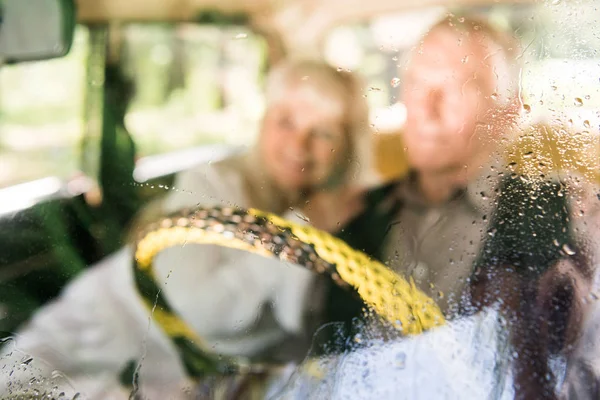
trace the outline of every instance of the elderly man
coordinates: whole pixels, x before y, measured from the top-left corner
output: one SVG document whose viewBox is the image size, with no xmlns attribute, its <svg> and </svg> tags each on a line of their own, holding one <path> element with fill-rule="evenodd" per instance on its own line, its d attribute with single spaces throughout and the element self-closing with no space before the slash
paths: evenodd
<svg viewBox="0 0 600 400">
<path fill-rule="evenodd" d="M 407 178 L 393 185 L 401 206 L 385 240 L 383 258 L 391 268 L 414 280 L 418 286 L 436 300 L 451 322 L 447 327 L 413 339 L 394 344 L 396 351 L 360 350 L 350 355 L 336 379 L 349 382 L 334 386 L 356 394 L 356 372 L 351 365 L 369 370 L 359 386 L 381 390 L 374 398 L 496 398 L 505 396 L 520 398 L 555 398 L 563 369 L 552 365 L 552 359 L 567 356 L 580 331 L 593 275 L 593 251 L 599 247 L 592 239 L 589 225 L 598 218 L 598 201 L 576 177 L 559 180 L 538 176 L 522 176 L 513 172 L 505 160 L 505 144 L 518 127 L 520 104 L 518 86 L 517 43 L 513 38 L 476 19 L 450 16 L 433 26 L 410 56 L 404 80 L 403 96 L 407 111 L 404 141 L 412 171 Z M 501 310 L 510 333 L 508 338 L 493 334 L 496 308 Z M 497 354 L 507 339 L 512 345 L 510 353 Z M 338 393 L 327 393 L 326 397 L 335 398 Z M 395 368 L 400 356 L 402 368 Z"/>
<path fill-rule="evenodd" d="M 511 324 L 512 342 L 519 354 L 514 369 L 518 397 L 553 398 L 554 382 L 547 360 L 550 353 L 558 354 L 573 343 L 579 330 L 585 306 L 583 299 L 589 293 L 592 274 L 593 250 L 599 245 L 591 240 L 589 224 L 598 218 L 598 202 L 578 179 L 559 182 L 534 176 L 525 177 L 512 173 L 503 156 L 504 144 L 517 126 L 519 109 L 517 65 L 514 60 L 518 47 L 513 39 L 476 19 L 449 17 L 435 25 L 425 36 L 410 58 L 405 76 L 404 99 L 407 109 L 404 139 L 412 172 L 408 178 L 397 185 L 402 207 L 388 237 L 384 257 L 392 268 L 414 279 L 419 286 L 437 301 L 449 318 L 499 302 L 514 320 Z M 582 207 L 588 208 L 588 214 L 578 212 Z"/>
</svg>

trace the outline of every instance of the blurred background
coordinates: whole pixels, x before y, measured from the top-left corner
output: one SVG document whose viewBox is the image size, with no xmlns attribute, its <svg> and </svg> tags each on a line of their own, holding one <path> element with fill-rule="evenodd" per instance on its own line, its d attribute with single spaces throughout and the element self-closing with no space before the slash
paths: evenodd
<svg viewBox="0 0 600 400">
<path fill-rule="evenodd" d="M 371 107 L 371 125 L 376 143 L 376 160 L 382 179 L 388 180 L 403 174 L 401 133 L 405 115 L 401 93 L 405 56 L 431 24 L 447 13 L 477 12 L 496 24 L 510 27 L 522 43 L 520 87 L 523 98 L 523 137 L 519 147 L 522 153 L 547 149 L 557 164 L 566 163 L 596 178 L 600 172 L 598 167 L 600 115 L 600 33 L 596 27 L 600 14 L 595 0 L 563 1 L 324 0 L 280 1 L 221 0 L 77 0 L 77 25 L 72 47 L 66 57 L 0 66 L 0 331 L 11 331 L 28 317 L 32 311 L 55 296 L 70 278 L 122 245 L 128 225 L 141 206 L 168 191 L 175 173 L 196 163 L 218 159 L 237 146 L 247 146 L 254 140 L 263 110 L 263 78 L 271 65 L 285 56 L 308 56 L 322 59 L 339 68 L 357 70 L 367 79 L 364 93 Z M 543 136 L 530 134 L 547 128 Z"/>
</svg>

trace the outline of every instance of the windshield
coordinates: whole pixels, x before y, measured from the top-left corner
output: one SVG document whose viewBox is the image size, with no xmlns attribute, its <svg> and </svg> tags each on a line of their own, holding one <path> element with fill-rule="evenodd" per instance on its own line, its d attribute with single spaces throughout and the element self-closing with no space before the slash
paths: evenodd
<svg viewBox="0 0 600 400">
<path fill-rule="evenodd" d="M 169 10 L 135 1 L 121 9 L 101 0 L 97 10 L 83 3 L 72 50 L 62 59 L 1 66 L 0 77 L 0 396 L 99 399 L 141 397 L 152 399 L 368 399 L 466 398 L 567 400 L 600 398 L 600 280 L 600 32 L 596 26 L 600 16 L 596 1 L 485 2 L 430 6 L 380 0 L 347 3 L 334 1 L 243 5 L 225 1 L 224 6 L 243 13 L 221 13 L 194 2 Z"/>
</svg>

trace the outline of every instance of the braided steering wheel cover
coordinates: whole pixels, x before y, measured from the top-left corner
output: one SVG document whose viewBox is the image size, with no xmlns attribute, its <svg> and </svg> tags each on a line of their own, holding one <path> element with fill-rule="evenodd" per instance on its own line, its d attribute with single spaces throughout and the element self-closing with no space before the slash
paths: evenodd
<svg viewBox="0 0 600 400">
<path fill-rule="evenodd" d="M 414 335 L 445 323 L 444 317 L 434 300 L 418 289 L 412 281 L 408 281 L 379 262 L 352 248 L 343 241 L 312 227 L 295 223 L 273 214 L 254 209 L 243 209 L 231 207 L 211 207 L 182 211 L 171 215 L 147 227 L 140 235 L 134 246 L 135 262 L 135 275 L 138 289 L 145 304 L 151 309 L 153 318 L 170 338 L 180 344 L 185 341 L 185 351 L 180 349 L 180 353 L 190 351 L 195 354 L 193 365 L 200 359 L 202 364 L 191 368 L 216 372 L 239 371 L 250 365 L 243 359 L 216 360 L 197 335 L 171 307 L 161 294 L 153 267 L 153 261 L 158 254 L 167 248 L 189 244 L 209 244 L 238 249 L 268 257 L 276 257 L 282 260 L 328 276 L 341 287 L 354 288 L 367 306 L 383 319 L 406 335 Z M 180 354 L 186 359 L 190 362 L 189 354 Z"/>
</svg>

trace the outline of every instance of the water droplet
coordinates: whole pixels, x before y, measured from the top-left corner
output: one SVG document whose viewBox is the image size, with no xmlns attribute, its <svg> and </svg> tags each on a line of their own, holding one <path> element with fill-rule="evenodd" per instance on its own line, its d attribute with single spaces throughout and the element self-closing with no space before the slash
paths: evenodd
<svg viewBox="0 0 600 400">
<path fill-rule="evenodd" d="M 296 216 L 304 221 L 308 223 L 310 223 L 310 219 L 307 217 L 299 213 L 295 213 Z"/>
<path fill-rule="evenodd" d="M 462 63 L 465 64 L 469 61 L 469 57 L 468 55 L 464 57 L 461 60 Z"/>
<path fill-rule="evenodd" d="M 33 357 L 30 357 L 21 362 L 22 365 L 28 365 L 33 361 Z"/>
<path fill-rule="evenodd" d="M 523 156 L 523 158 L 530 159 L 528 158 L 532 158 L 533 154 L 533 151 L 528 151 L 530 152 L 526 152 Z"/>
<path fill-rule="evenodd" d="M 551 88 L 554 92 L 555 91 L 557 90 L 557 86 L 553 86 L 555 85 L 551 86 Z"/>
<path fill-rule="evenodd" d="M 376 87 L 369 87 L 369 89 L 367 90 L 372 91 L 380 91 L 383 89 Z"/>
<path fill-rule="evenodd" d="M 51 378 L 54 380 L 56 380 L 60 378 L 65 378 L 65 375 L 63 373 L 58 370 L 53 370 L 51 373 Z"/>
<path fill-rule="evenodd" d="M 591 96 L 590 98 L 590 95 L 586 95 L 585 98 L 586 100 L 590 100 Z"/>
<path fill-rule="evenodd" d="M 562 247 L 563 252 L 568 255 L 572 255 L 576 254 L 576 253 L 569 245 L 565 243 Z"/>
<path fill-rule="evenodd" d="M 578 97 L 574 99 L 574 105 L 578 107 L 584 106 L 583 105 L 583 100 L 580 98 Z"/>
<path fill-rule="evenodd" d="M 563 1 L 561 0 L 552 0 L 551 3 L 551 5 L 558 5 Z"/>
<path fill-rule="evenodd" d="M 396 77 L 394 77 L 391 81 L 391 86 L 395 88 L 397 88 L 400 84 L 400 79 Z"/>
<path fill-rule="evenodd" d="M 13 340 L 13 337 L 9 336 L 8 337 L 2 338 L 0 338 L 0 345 L 4 345 L 2 344 L 7 343 L 12 340 Z"/>
<path fill-rule="evenodd" d="M 530 105 L 526 104 L 523 104 L 523 108 L 526 113 L 530 113 L 531 111 L 531 109 Z"/>
<path fill-rule="evenodd" d="M 585 128 L 588 128 L 588 130 L 591 126 L 589 121 L 588 120 L 584 120 L 583 124 Z"/>
<path fill-rule="evenodd" d="M 403 352 L 399 352 L 400 353 L 397 353 L 395 359 L 396 357 L 395 363 L 397 368 L 400 369 L 404 369 L 406 365 L 406 354 Z"/>
<path fill-rule="evenodd" d="M 249 36 L 245 33 L 240 33 L 235 36 L 235 39 L 245 39 Z"/>
</svg>

